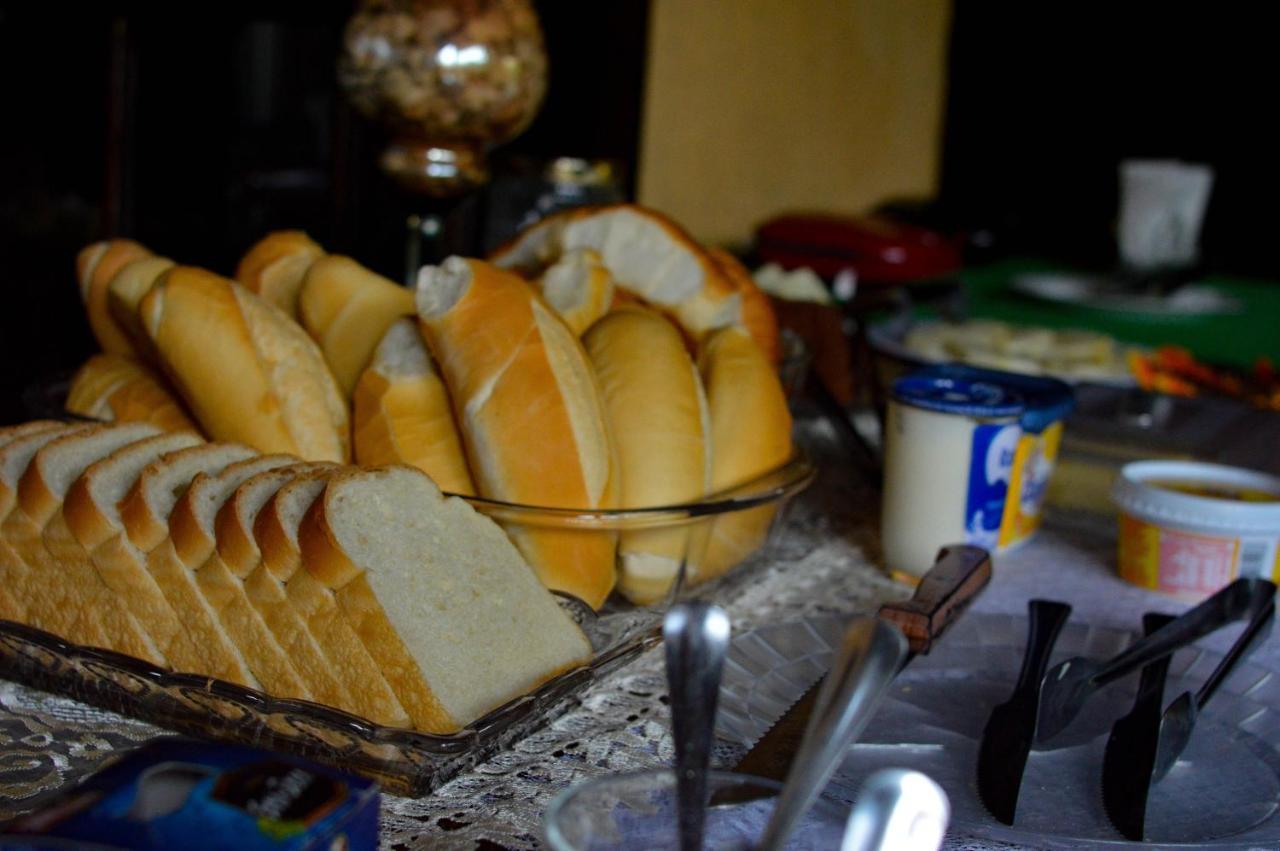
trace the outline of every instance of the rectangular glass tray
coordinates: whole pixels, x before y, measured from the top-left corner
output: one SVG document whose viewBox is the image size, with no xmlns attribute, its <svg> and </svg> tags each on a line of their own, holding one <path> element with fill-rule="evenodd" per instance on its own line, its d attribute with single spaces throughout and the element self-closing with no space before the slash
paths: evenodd
<svg viewBox="0 0 1280 851">
<path fill-rule="evenodd" d="M 570 697 L 660 642 L 661 615 L 657 611 L 636 609 L 597 615 L 572 599 L 560 599 L 588 636 L 595 651 L 589 663 L 561 674 L 530 693 L 499 707 L 455 734 L 439 735 L 381 726 L 339 710 L 308 701 L 277 698 L 227 682 L 196 675 L 177 673 L 116 652 L 75 645 L 30 626 L 0 619 L 0 677 L 190 735 L 288 753 L 375 779 L 390 793 L 416 797 L 424 795 L 570 709 Z"/>
</svg>

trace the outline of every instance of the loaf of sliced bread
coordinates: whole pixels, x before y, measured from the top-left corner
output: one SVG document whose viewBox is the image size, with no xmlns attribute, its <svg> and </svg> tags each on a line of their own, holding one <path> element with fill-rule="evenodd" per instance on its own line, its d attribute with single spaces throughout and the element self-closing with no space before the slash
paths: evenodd
<svg viewBox="0 0 1280 851">
<path fill-rule="evenodd" d="M 0 428 L 0 525 L 8 514 L 16 496 L 14 490 L 19 475 L 15 475 L 10 483 L 3 473 L 10 457 L 7 451 L 13 442 L 48 432 L 56 432 L 67 427 L 60 422 L 48 420 L 39 420 L 22 424 Z M 15 591 L 20 584 L 19 577 L 28 569 L 4 538 L 0 534 L 0 618 L 22 623 L 25 618 L 25 605 Z M 37 444 L 23 460 L 21 455 L 16 455 L 23 470 L 38 447 Z"/>
<path fill-rule="evenodd" d="M 409 726 L 409 718 L 383 674 L 358 637 L 342 616 L 332 591 L 300 567 L 298 528 L 307 511 L 326 486 L 334 471 L 313 472 L 297 476 L 273 495 L 257 516 L 253 530 L 261 552 L 261 562 L 245 580 L 246 593 L 266 618 L 268 609 L 280 616 L 284 611 L 294 612 L 302 619 L 334 671 L 348 691 L 350 703 L 337 706 L 386 726 Z"/>
<path fill-rule="evenodd" d="M 353 399 L 353 446 L 357 462 L 363 466 L 380 466 L 399 463 L 418 468 L 431 477 L 444 492 L 471 496 L 475 492 L 446 385 L 434 367 L 415 322 L 403 318 L 390 326 L 376 349 L 373 360 L 357 382 Z"/>
<path fill-rule="evenodd" d="M 451 733 L 491 710 L 590 658 L 590 643 L 520 557 L 502 530 L 457 497 L 445 498 L 427 476 L 407 466 L 343 473 L 336 475 L 308 511 L 299 531 L 303 568 L 331 590 L 346 619 L 379 664 L 418 730 Z"/>
</svg>

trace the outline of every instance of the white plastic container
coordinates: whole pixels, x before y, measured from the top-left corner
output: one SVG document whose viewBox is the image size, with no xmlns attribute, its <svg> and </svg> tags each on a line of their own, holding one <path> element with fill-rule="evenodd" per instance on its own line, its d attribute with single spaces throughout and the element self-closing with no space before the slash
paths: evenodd
<svg viewBox="0 0 1280 851">
<path fill-rule="evenodd" d="M 1190 600 L 1202 599 L 1240 576 L 1255 576 L 1274 580 L 1280 572 L 1280 478 L 1249 470 L 1199 462 L 1148 461 L 1126 464 L 1113 487 L 1112 495 L 1120 511 L 1118 566 L 1121 577 L 1132 583 Z"/>
<path fill-rule="evenodd" d="M 966 542 L 995 552 L 1021 428 L 1018 421 L 1025 408 L 1019 395 L 995 383 L 921 374 L 904 377 L 895 382 L 886 415 L 884 491 L 882 509 L 881 535 L 885 566 L 893 575 L 909 580 L 920 577 L 931 567 L 941 546 Z"/>
</svg>

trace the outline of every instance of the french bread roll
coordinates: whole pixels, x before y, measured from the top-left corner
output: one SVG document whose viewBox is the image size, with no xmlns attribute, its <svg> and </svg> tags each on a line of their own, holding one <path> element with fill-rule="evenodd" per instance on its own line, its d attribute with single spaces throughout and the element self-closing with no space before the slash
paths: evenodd
<svg viewBox="0 0 1280 851">
<path fill-rule="evenodd" d="M 710 453 L 707 446 L 707 408 L 698 372 L 677 329 L 664 317 L 640 307 L 615 311 L 594 324 L 582 339 L 602 391 L 604 409 L 617 450 L 621 508 L 636 508 L 696 502 L 706 494 L 710 478 Z M 623 532 L 619 542 L 619 589 L 630 601 L 648 606 L 661 600 L 670 590 L 689 554 L 690 527 Z"/>
<path fill-rule="evenodd" d="M 222 627 L 218 617 L 201 591 L 194 571 L 207 560 L 216 548 L 215 529 L 216 516 L 231 495 L 244 481 L 262 472 L 296 463 L 298 459 L 285 455 L 246 455 L 238 452 L 228 454 L 220 447 L 204 453 L 187 453 L 186 457 L 175 458 L 157 479 L 191 477 L 189 485 L 175 503 L 169 515 L 168 536 L 147 555 L 147 567 L 176 609 L 183 613 L 185 627 L 196 652 L 193 658 L 172 659 L 178 669 L 203 673 L 253 687 L 260 686 L 243 652 Z"/>
<path fill-rule="evenodd" d="M 325 254 L 324 250 L 303 232 L 295 230 L 283 230 L 270 233 L 250 248 L 238 263 L 234 278 L 241 284 L 292 318 L 297 318 L 298 293 L 309 266 Z"/>
<path fill-rule="evenodd" d="M 616 500 L 616 485 L 611 478 L 611 447 L 597 385 L 580 342 L 521 278 L 482 261 L 450 257 L 440 267 L 424 266 L 419 275 L 417 305 L 425 336 L 445 378 L 460 425 L 474 481 L 481 496 L 517 503 L 580 509 L 612 507 Z M 506 530 L 549 588 L 573 594 L 595 609 L 602 605 L 614 585 L 615 540 L 611 534 L 509 524 Z"/>
<path fill-rule="evenodd" d="M 105 421 L 122 422 L 146 422 L 166 431 L 184 431 L 199 432 L 199 428 L 191 419 L 161 378 L 132 358 L 104 353 L 92 356 L 77 372 L 72 379 L 65 404 L 67 410 L 72 413 Z"/>
<path fill-rule="evenodd" d="M 141 561 L 113 558 L 112 553 L 121 545 L 119 539 L 126 535 L 118 505 L 146 468 L 167 454 L 204 442 L 192 432 L 177 432 L 158 435 L 129 444 L 88 466 L 67 492 L 62 508 L 67 527 L 85 553 L 102 582 L 115 597 L 107 604 L 125 609 L 149 638 L 160 656 L 168 660 L 172 643 L 183 631 L 179 617 L 165 599 Z"/>
<path fill-rule="evenodd" d="M 734 255 L 719 247 L 708 247 L 708 253 L 724 275 L 733 285 L 740 298 L 741 308 L 741 324 L 750 333 L 772 364 L 778 364 L 781 359 L 781 348 L 778 323 L 772 304 L 768 296 L 756 283 L 750 272 Z"/>
<path fill-rule="evenodd" d="M 302 325 L 319 345 L 345 397 L 350 398 L 357 380 L 369 362 L 378 343 L 389 326 L 399 318 L 414 315 L 414 292 L 367 269 L 349 257 L 329 255 L 314 262 L 306 273 L 298 298 L 298 313 Z"/>
<path fill-rule="evenodd" d="M 21 559 L 31 568 L 25 593 L 34 625 L 77 643 L 116 650 L 163 665 L 164 656 L 102 582 L 83 549 L 68 528 L 61 507 L 71 484 L 93 463 L 126 445 L 161 433 L 145 423 L 94 427 L 57 437 L 36 451 L 18 483 L 17 500 L 0 530 Z"/>
<path fill-rule="evenodd" d="M 431 477 L 444 492 L 473 496 L 475 490 L 465 457 L 446 386 L 434 368 L 415 321 L 402 319 L 392 324 L 383 336 L 368 367 L 357 382 L 353 396 L 353 447 L 357 462 L 365 467 L 401 463 L 418 468 Z"/>
<path fill-rule="evenodd" d="M 789 460 L 791 453 L 791 417 L 777 373 L 757 343 L 745 329 L 732 327 L 718 331 L 703 342 L 698 362 L 708 402 L 712 451 L 711 489 L 714 494 L 741 485 Z M 703 582 L 724 573 L 763 543 L 777 508 L 769 504 L 752 509 L 719 516 L 714 523 L 704 556 L 693 579 Z"/>
<path fill-rule="evenodd" d="M 705 333 L 740 320 L 740 298 L 734 286 L 708 254 L 678 225 L 657 211 L 630 204 L 590 208 L 577 208 L 548 216 L 493 253 L 491 261 L 502 268 L 517 269 L 532 276 L 548 263 L 576 249 L 589 248 L 597 251 L 619 287 L 633 291 L 647 302 L 669 309 L 694 340 Z"/>
<path fill-rule="evenodd" d="M 300 618 L 328 661 L 328 667 L 344 685 L 347 695 L 335 701 L 333 705 L 387 726 L 408 727 L 410 720 L 391 687 L 360 639 L 343 617 L 331 590 L 300 568 L 301 559 L 298 547 L 298 528 L 307 511 L 340 467 L 296 475 L 270 498 L 255 519 L 253 532 L 261 553 L 258 564 L 245 580 L 245 590 L 265 617 L 279 617 L 288 612 Z"/>
<path fill-rule="evenodd" d="M 386 674 L 417 730 L 436 733 L 453 733 L 480 716 L 590 658 L 590 643 L 528 568 L 501 530 L 458 497 L 444 498 L 427 476 L 409 467 L 392 467 L 373 471 L 350 471 L 336 475 L 305 515 L 299 533 L 303 568 L 331 590 L 344 616 Z M 398 531 L 395 535 L 384 534 L 389 525 Z"/>
<path fill-rule="evenodd" d="M 559 314 L 575 335 L 582 336 L 591 325 L 608 312 L 614 301 L 615 288 L 613 278 L 597 251 L 587 248 L 570 250 L 545 269 L 536 282 L 538 290 L 546 302 Z"/>
<path fill-rule="evenodd" d="M 328 465 L 298 464 L 262 472 L 244 481 L 220 508 L 214 523 L 216 544 L 213 552 L 195 571 L 198 585 L 226 631 L 241 650 L 262 687 L 272 695 L 318 700 L 329 705 L 344 707 L 350 705 L 350 697 L 333 673 L 306 625 L 287 604 L 256 607 L 248 596 L 244 580 L 260 563 L 261 555 L 253 535 L 253 524 L 261 508 L 281 486 L 299 474 L 320 469 Z"/>
<path fill-rule="evenodd" d="M 240 285 L 198 268 L 179 266 L 167 271 L 142 301 L 140 312 L 144 327 L 171 379 L 206 434 L 215 440 L 243 443 L 265 453 L 289 453 L 307 460 L 343 462 L 349 458 L 349 427 L 347 405 L 317 346 L 298 325 Z"/>
<path fill-rule="evenodd" d="M 114 239 L 89 245 L 77 255 L 77 272 L 82 300 L 85 306 L 91 330 L 103 352 L 136 357 L 138 353 L 134 348 L 126 332 L 114 319 L 108 307 L 108 285 L 121 268 L 134 260 L 149 256 L 151 252 L 139 243 L 125 239 Z"/>
<path fill-rule="evenodd" d="M 174 261 L 167 258 L 155 256 L 144 256 L 125 264 L 110 280 L 107 290 L 107 304 L 110 315 L 125 333 L 135 350 L 148 362 L 153 361 L 154 355 L 138 314 L 140 303 L 162 274 L 175 265 Z"/>
<path fill-rule="evenodd" d="M 68 428 L 65 424 L 49 420 L 39 420 L 22 424 L 0 428 L 0 525 L 5 520 L 16 499 L 16 484 L 31 458 L 43 443 L 53 439 L 55 434 Z M 0 618 L 22 623 L 26 617 L 24 601 L 17 591 L 28 569 L 4 538 L 0 534 Z M 38 436 L 47 433 L 42 443 Z"/>
</svg>

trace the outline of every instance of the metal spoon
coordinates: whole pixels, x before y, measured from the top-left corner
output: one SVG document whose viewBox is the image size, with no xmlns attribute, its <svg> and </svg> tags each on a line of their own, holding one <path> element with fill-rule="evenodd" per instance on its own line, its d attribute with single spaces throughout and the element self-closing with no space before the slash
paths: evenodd
<svg viewBox="0 0 1280 851">
<path fill-rule="evenodd" d="M 832 668 L 819 691 L 813 712 L 759 846 L 764 851 L 782 848 L 791 832 L 814 801 L 869 720 L 888 686 L 908 653 L 907 639 L 897 627 L 877 617 L 862 617 L 855 620 L 847 631 Z"/>
<path fill-rule="evenodd" d="M 949 801 L 944 791 L 929 777 L 919 772 L 899 769 L 886 769 L 874 773 L 864 784 L 847 821 L 840 851 L 937 851 L 943 840 L 950 814 Z"/>
<path fill-rule="evenodd" d="M 663 629 L 667 677 L 671 700 L 672 724 L 675 745 L 679 834 L 681 851 L 701 851 L 706 811 L 709 795 L 707 775 L 720 682 L 731 630 L 729 618 L 723 609 L 703 602 L 689 602 L 675 605 L 665 616 Z"/>
</svg>

